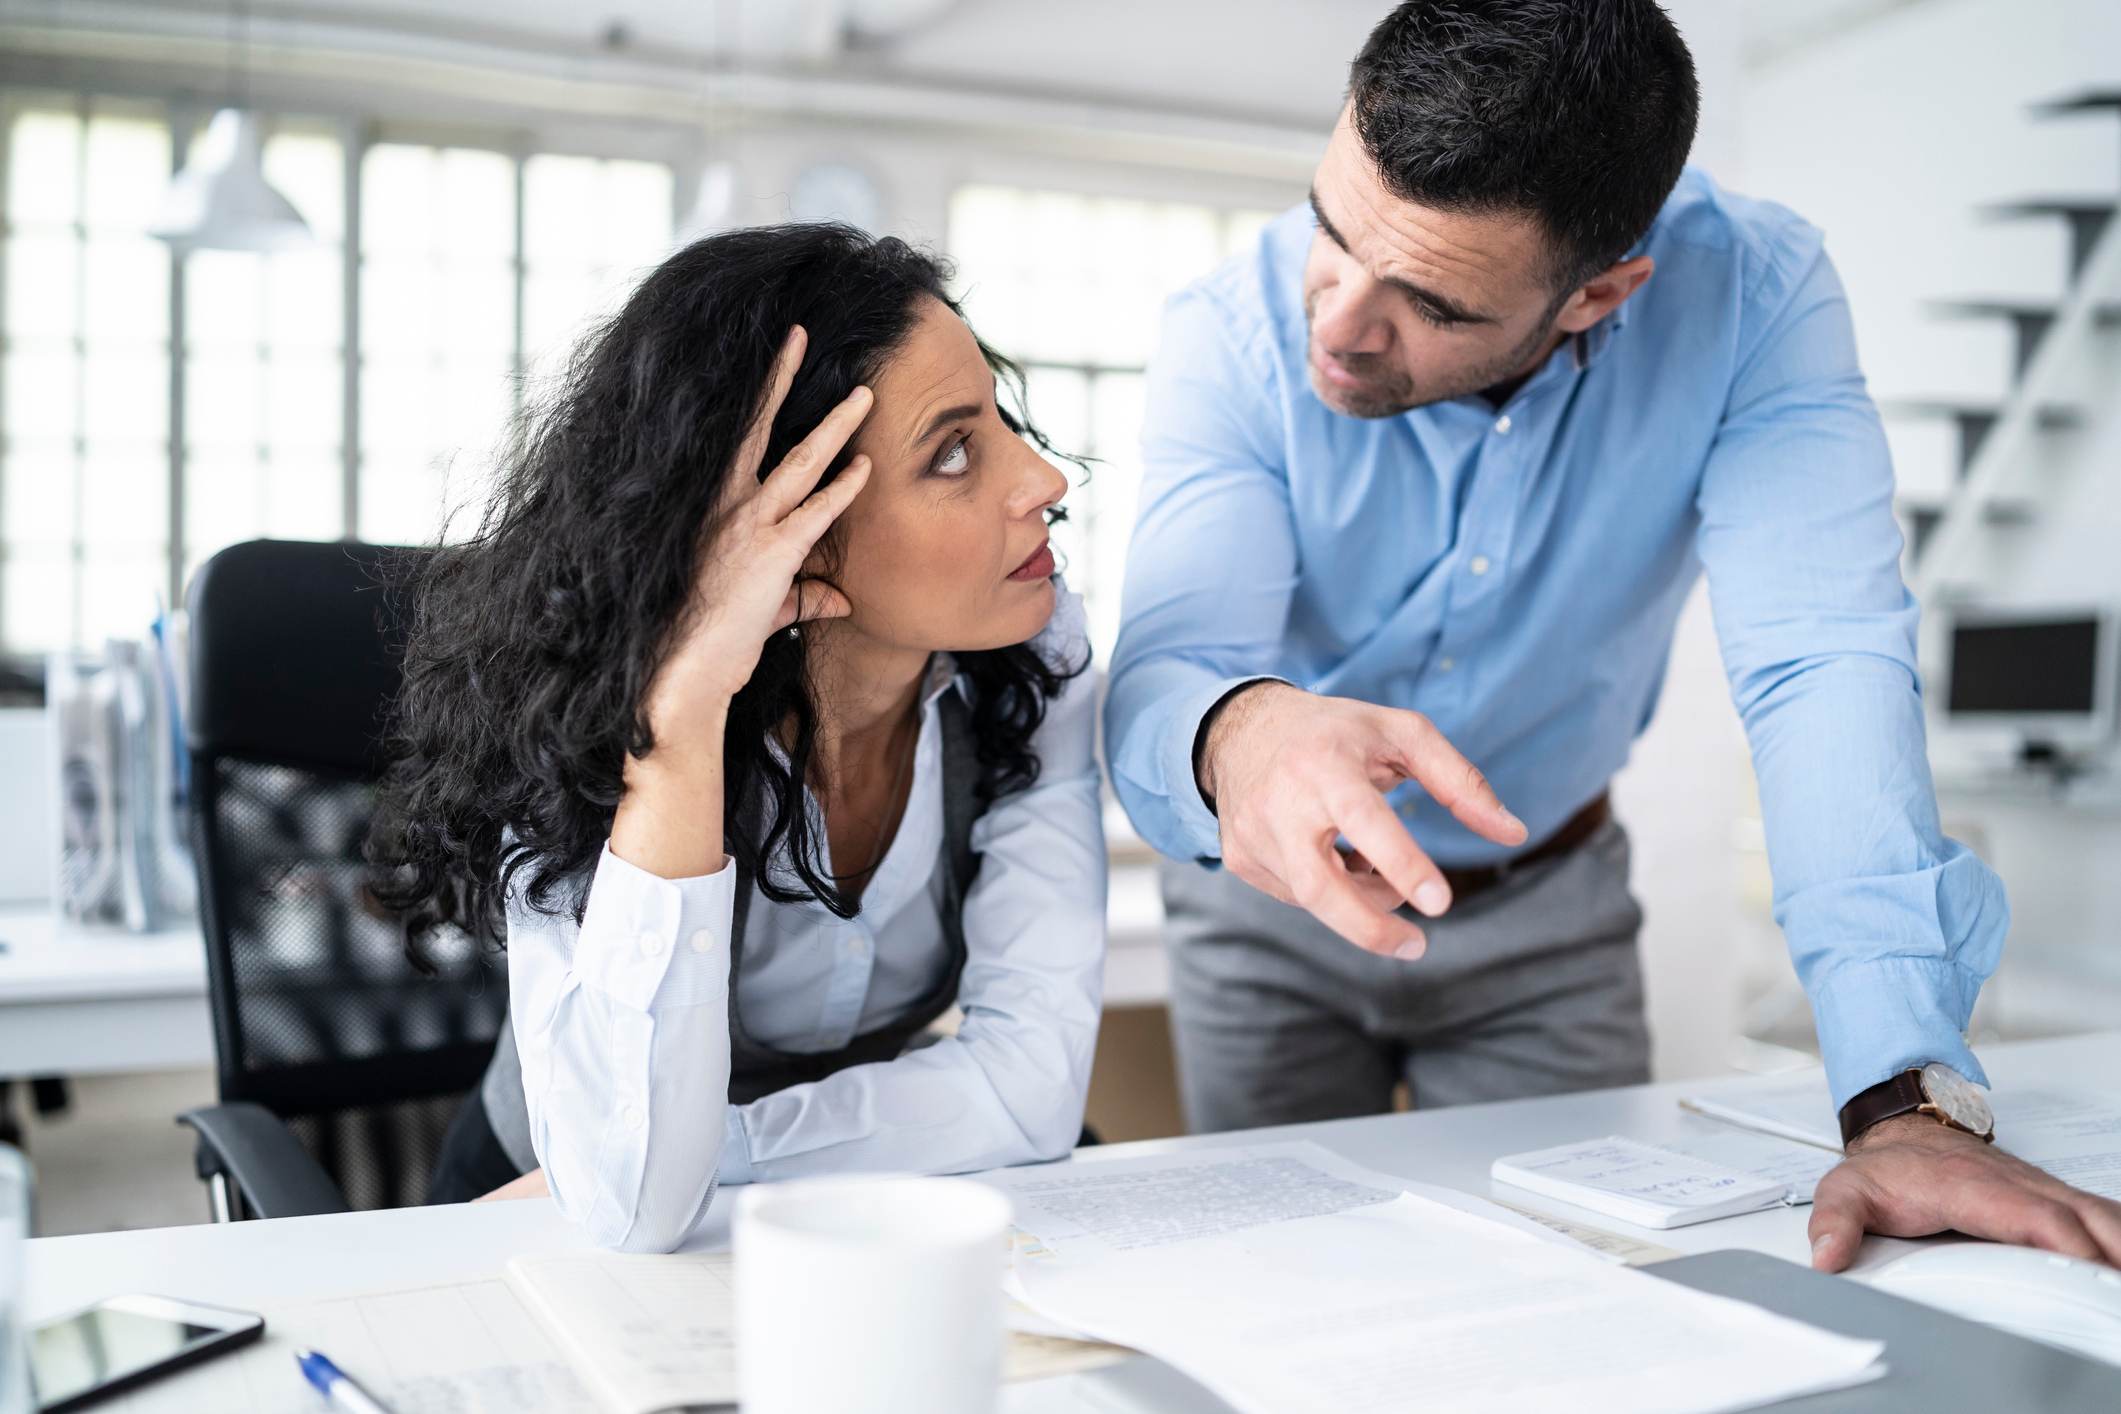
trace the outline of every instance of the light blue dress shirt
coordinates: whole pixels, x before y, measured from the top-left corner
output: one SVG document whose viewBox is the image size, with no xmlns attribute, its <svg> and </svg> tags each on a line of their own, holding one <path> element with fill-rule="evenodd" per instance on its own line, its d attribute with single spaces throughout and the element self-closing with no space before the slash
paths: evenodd
<svg viewBox="0 0 2121 1414">
<path fill-rule="evenodd" d="M 1219 829 L 1193 778 L 1192 749 L 1203 715 L 1237 684 L 1259 676 L 1423 713 L 1477 766 L 1539 841 L 1604 788 L 1652 717 L 1682 602 L 1705 567 L 1730 688 L 1751 742 L 1775 882 L 1775 910 L 1814 1008 L 1835 1103 L 1902 1069 L 1937 1059 L 1984 1080 L 1962 1032 L 2009 926 L 2002 884 L 1971 852 L 1941 833 L 1927 761 L 1914 642 L 1918 609 L 1902 582 L 1889 453 L 1858 364 L 1847 303 L 1818 231 L 1783 208 L 1730 193 L 1688 170 L 1638 250 L 1656 260 L 1652 279 L 1602 324 L 1566 342 L 1499 409 L 1476 395 L 1369 421 L 1331 412 L 1309 388 L 1300 280 L 1314 221 L 1302 206 L 1273 221 L 1255 249 L 1172 298 L 1148 383 L 1143 483 L 1105 720 L 1112 781 L 1136 828 L 1166 856 L 1216 860 Z M 1392 797 L 1419 843 L 1445 865 L 1489 864 L 1504 856 L 1410 784 Z"/>
</svg>

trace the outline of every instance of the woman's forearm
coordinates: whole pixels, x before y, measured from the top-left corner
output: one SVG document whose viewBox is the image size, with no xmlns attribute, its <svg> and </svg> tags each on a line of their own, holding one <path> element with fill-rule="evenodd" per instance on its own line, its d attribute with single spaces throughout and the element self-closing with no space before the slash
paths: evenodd
<svg viewBox="0 0 2121 1414">
<path fill-rule="evenodd" d="M 695 878 L 719 872 L 725 861 L 723 826 L 723 753 L 727 705 L 719 702 L 694 709 L 682 733 L 658 730 L 656 746 L 644 757 L 629 757 L 624 772 L 624 791 L 615 815 L 609 843 L 613 854 L 642 870 L 666 879 Z"/>
</svg>

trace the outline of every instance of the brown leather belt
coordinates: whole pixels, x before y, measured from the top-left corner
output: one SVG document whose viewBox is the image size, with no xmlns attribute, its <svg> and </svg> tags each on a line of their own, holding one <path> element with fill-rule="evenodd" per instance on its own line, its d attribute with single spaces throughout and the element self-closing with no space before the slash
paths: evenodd
<svg viewBox="0 0 2121 1414">
<path fill-rule="evenodd" d="M 1499 884 L 1512 874 L 1529 866 L 1556 858 L 1578 849 L 1612 818 L 1609 792 L 1602 792 L 1580 809 L 1548 838 L 1519 856 L 1495 865 L 1460 868 L 1445 868 L 1442 872 L 1452 891 L 1454 902 L 1462 902 Z"/>
</svg>

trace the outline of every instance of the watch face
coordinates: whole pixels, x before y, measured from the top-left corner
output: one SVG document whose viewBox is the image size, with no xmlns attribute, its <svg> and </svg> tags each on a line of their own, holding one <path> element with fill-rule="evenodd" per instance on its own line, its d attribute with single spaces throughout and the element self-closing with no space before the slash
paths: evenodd
<svg viewBox="0 0 2121 1414">
<path fill-rule="evenodd" d="M 1979 1135 L 1987 1135 L 1993 1129 L 1993 1115 L 1984 1091 L 1954 1070 L 1940 1063 L 1933 1062 L 1924 1066 L 1920 1074 L 1922 1087 L 1930 1103 L 1956 1125 Z"/>
</svg>

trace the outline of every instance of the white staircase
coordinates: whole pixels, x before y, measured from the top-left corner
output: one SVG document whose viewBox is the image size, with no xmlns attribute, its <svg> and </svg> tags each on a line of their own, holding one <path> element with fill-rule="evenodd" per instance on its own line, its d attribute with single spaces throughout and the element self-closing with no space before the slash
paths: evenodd
<svg viewBox="0 0 2121 1414">
<path fill-rule="evenodd" d="M 2066 288 L 2052 301 L 1974 298 L 1933 301 L 1929 312 L 1943 320 L 2007 320 L 2015 336 L 2011 382 L 2003 398 L 1988 402 L 1954 399 L 1883 402 L 1880 411 L 1889 418 L 1947 419 L 1957 427 L 1956 475 L 1942 496 L 1902 496 L 1899 506 L 1908 535 L 1908 578 L 1917 597 L 1930 606 L 1971 597 L 1980 589 L 1983 552 L 2016 528 L 2037 524 L 2040 514 L 2039 474 L 2053 463 L 2051 438 L 2069 435 L 2115 411 L 2112 399 L 2085 396 L 2083 372 L 2099 341 L 2121 338 L 2121 191 L 2111 196 L 2038 197 L 1991 204 L 1980 211 L 1989 220 L 2064 222 L 2069 244 Z M 2094 90 L 2035 106 L 2035 115 L 2056 119 L 2121 119 L 2121 88 Z"/>
</svg>

